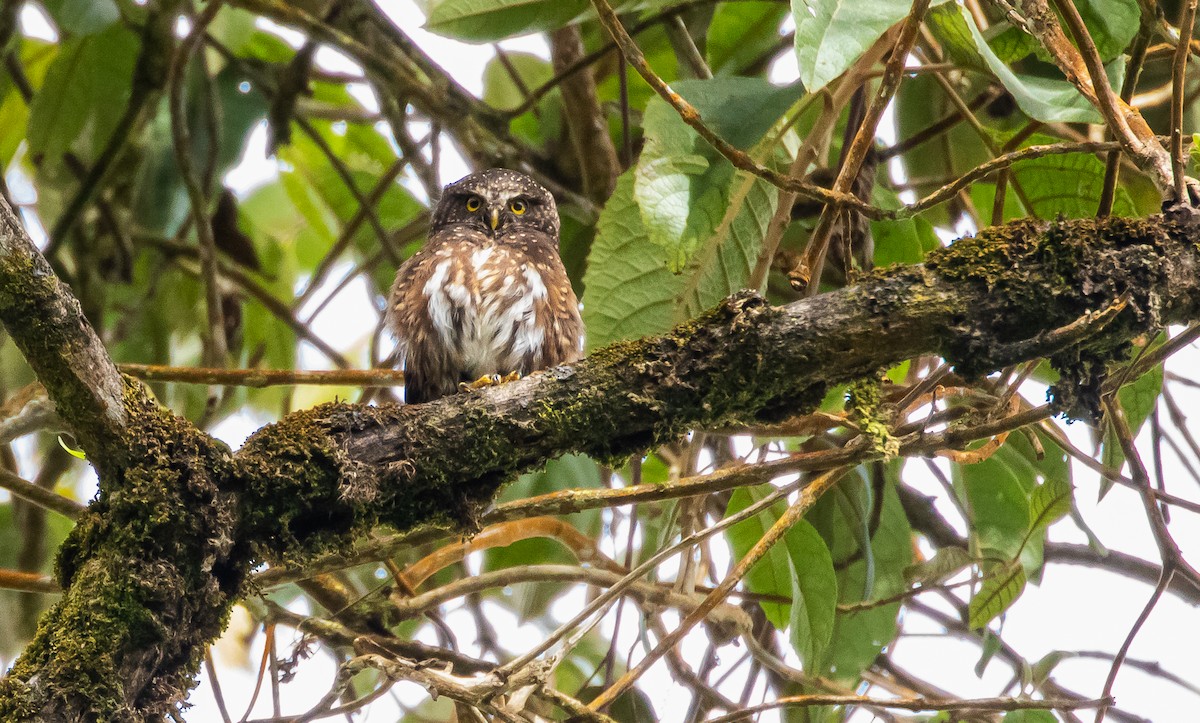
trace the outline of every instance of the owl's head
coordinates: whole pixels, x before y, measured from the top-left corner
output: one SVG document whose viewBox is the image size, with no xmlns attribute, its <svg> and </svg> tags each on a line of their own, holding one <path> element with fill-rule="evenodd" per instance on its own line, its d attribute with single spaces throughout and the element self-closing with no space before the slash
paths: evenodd
<svg viewBox="0 0 1200 723">
<path fill-rule="evenodd" d="M 494 168 L 467 176 L 445 187 L 431 217 L 431 228 L 437 229 L 449 224 L 465 224 L 479 229 L 491 237 L 516 229 L 537 229 L 557 240 L 560 222 L 554 198 L 547 190 L 531 178 L 521 173 L 505 169 Z"/>
</svg>

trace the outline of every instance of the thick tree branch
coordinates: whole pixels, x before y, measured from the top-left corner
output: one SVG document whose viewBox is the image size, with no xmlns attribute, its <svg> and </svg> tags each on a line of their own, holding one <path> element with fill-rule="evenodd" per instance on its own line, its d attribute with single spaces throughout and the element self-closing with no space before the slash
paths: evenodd
<svg viewBox="0 0 1200 723">
<path fill-rule="evenodd" d="M 56 277 L 48 264 L 33 244 L 7 200 L 0 196 L 0 320 L 46 389 L 62 421 L 68 425 L 89 455 L 118 452 L 128 422 L 121 376 L 70 291 Z"/>
</svg>

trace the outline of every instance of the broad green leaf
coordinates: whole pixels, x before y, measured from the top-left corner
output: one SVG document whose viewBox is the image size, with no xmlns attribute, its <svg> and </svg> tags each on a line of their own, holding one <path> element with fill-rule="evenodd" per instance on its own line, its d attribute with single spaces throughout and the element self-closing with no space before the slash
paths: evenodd
<svg viewBox="0 0 1200 723">
<path fill-rule="evenodd" d="M 684 279 L 667 271 L 667 252 L 660 246 L 650 243 L 637 206 L 633 198 L 633 169 L 622 174 L 597 223 L 597 231 L 584 280 L 586 290 L 583 302 L 583 312 L 587 333 L 586 341 L 589 349 L 596 349 L 618 340 L 667 331 L 674 324 L 676 300 L 684 285 Z"/>
<path fill-rule="evenodd" d="M 333 239 L 339 237 L 348 223 L 360 211 L 360 203 L 326 153 L 305 133 L 295 133 L 290 145 L 278 151 L 278 156 L 288 164 L 280 178 L 291 200 L 309 222 L 304 241 L 314 241 L 297 247 L 302 268 L 310 269 L 325 255 Z M 395 151 L 373 127 L 350 126 L 336 133 L 327 121 L 315 121 L 311 124 L 332 153 L 342 163 L 360 194 L 367 197 L 396 159 Z M 375 205 L 376 216 L 385 230 L 401 227 L 423 211 L 424 207 L 399 183 L 391 183 Z M 365 256 L 375 252 L 382 245 L 379 235 L 369 222 L 362 222 L 352 238 L 353 247 Z M 383 263 L 372 277 L 376 293 L 385 293 L 392 280 L 394 269 Z"/>
<path fill-rule="evenodd" d="M 485 65 L 483 80 L 483 98 L 491 107 L 510 112 L 524 102 L 527 92 L 548 82 L 555 74 L 549 61 L 532 54 L 509 52 L 504 63 L 495 57 Z M 562 93 L 556 88 L 543 97 L 531 111 L 511 120 L 510 129 L 512 133 L 537 147 L 545 147 L 562 138 L 564 133 L 562 126 Z"/>
<path fill-rule="evenodd" d="M 1140 27 L 1140 13 L 1137 0 L 1074 0 L 1074 4 L 1084 21 L 1101 57 L 1102 61 L 1107 62 L 1116 58 L 1126 49 Z"/>
<path fill-rule="evenodd" d="M 942 179 L 951 178 L 989 159 L 991 155 L 978 134 L 966 123 L 957 123 L 942 135 L 924 142 L 903 155 L 902 160 L 918 197 L 922 197 L 937 189 Z M 931 75 L 920 75 L 903 80 L 894 101 L 899 139 L 906 139 L 921 133 L 944 118 L 957 113 L 944 91 Z M 925 219 L 935 226 L 951 226 L 958 220 L 950 217 L 951 204 L 941 204 L 921 214 Z M 961 93 L 968 98 L 978 95 L 986 86 L 982 75 L 967 74 L 962 80 L 969 85 Z M 872 201 L 880 204 L 879 191 L 883 184 L 877 184 Z M 979 114 L 982 120 L 991 120 L 985 112 Z"/>
<path fill-rule="evenodd" d="M 704 207 L 719 204 L 723 185 L 727 183 L 730 173 L 721 163 L 711 163 L 698 144 L 703 143 L 666 103 L 655 98 L 647 108 L 645 116 L 646 142 L 635 169 L 634 195 L 650 242 L 667 250 L 669 267 L 672 272 L 679 273 L 700 242 L 700 238 L 712 225 Z"/>
<path fill-rule="evenodd" d="M 859 0 L 792 0 L 792 15 L 796 26 L 795 47 L 801 78 L 806 87 L 816 92 L 843 73 L 893 25 L 906 17 L 911 7 L 909 0 L 873 0 L 866 2 Z"/>
<path fill-rule="evenodd" d="M 974 560 L 966 549 L 955 546 L 950 546 L 939 549 L 933 558 L 908 567 L 904 572 L 905 580 L 911 584 L 919 583 L 923 585 L 930 585 L 939 584 L 951 578 L 972 564 Z"/>
<path fill-rule="evenodd" d="M 972 537 L 978 556 L 997 555 L 1005 559 L 1012 559 L 1020 553 L 1030 524 L 1028 495 L 1036 483 L 1036 470 L 1014 447 L 1007 443 L 987 459 L 973 464 L 952 464 L 952 479 L 970 516 Z"/>
<path fill-rule="evenodd" d="M 1029 512 L 1031 533 L 1038 533 L 1064 517 L 1069 513 L 1071 508 L 1073 491 L 1070 483 L 1062 479 L 1052 478 L 1037 486 L 1030 494 Z"/>
<path fill-rule="evenodd" d="M 941 244 L 933 230 L 933 225 L 924 219 L 919 217 L 885 221 L 871 221 L 871 234 L 875 241 L 875 265 L 880 268 L 894 264 L 912 264 L 919 263 L 925 259 L 925 255 L 936 248 L 941 248 Z"/>
<path fill-rule="evenodd" d="M 1020 563 L 1010 562 L 999 566 L 983 583 L 970 601 L 968 609 L 969 626 L 974 629 L 982 628 L 1010 607 L 1024 589 L 1027 580 L 1024 567 Z"/>
<path fill-rule="evenodd" d="M 139 47 L 138 37 L 123 26 L 115 25 L 101 32 L 65 41 L 31 103 L 27 137 L 31 153 L 56 159 L 79 142 L 86 157 L 95 158 L 108 140 L 130 97 L 133 71 Z"/>
<path fill-rule="evenodd" d="M 833 635 L 838 594 L 838 582 L 831 555 L 822 537 L 810 523 L 801 519 L 786 533 L 781 544 L 785 545 L 790 561 L 792 573 L 792 602 L 789 619 L 789 638 L 806 670 L 816 670 L 824 665 L 825 653 Z"/>
<path fill-rule="evenodd" d="M 756 144 L 771 128 L 805 93 L 804 86 L 798 83 L 780 86 L 762 78 L 744 77 L 718 77 L 706 80 L 685 80 L 673 84 L 672 88 L 697 109 L 706 125 L 726 141 L 744 150 Z M 646 123 L 648 135 L 650 122 L 647 116 Z"/>
<path fill-rule="evenodd" d="M 846 528 L 854 536 L 856 548 L 861 551 L 864 564 L 864 578 L 862 594 L 864 599 L 872 599 L 875 581 L 875 563 L 871 538 L 871 518 L 875 500 L 870 475 L 869 466 L 860 465 L 850 472 L 844 480 L 832 491 L 847 524 Z"/>
<path fill-rule="evenodd" d="M 922 262 L 929 251 L 942 246 L 930 222 L 920 216 L 902 219 L 874 221 L 870 221 L 870 229 L 874 245 L 874 264 L 878 269 L 896 263 L 910 264 Z M 901 203 L 896 193 L 881 185 L 876 185 L 871 200 L 882 208 L 891 209 L 899 207 Z"/>
<path fill-rule="evenodd" d="M 542 564 L 579 565 L 579 560 L 557 540 L 544 537 L 533 537 L 515 541 L 505 546 L 488 549 L 483 555 L 482 571 L 487 572 L 527 565 Z M 547 613 L 550 605 L 573 586 L 567 583 L 535 582 L 510 585 L 504 589 L 490 591 L 486 594 L 489 600 L 514 612 L 521 624 L 540 618 Z"/>
<path fill-rule="evenodd" d="M 120 12 L 114 0 L 43 0 L 43 5 L 61 32 L 70 37 L 78 37 L 93 34 L 109 27 L 120 19 Z"/>
<path fill-rule="evenodd" d="M 524 474 L 503 489 L 496 502 L 501 503 L 574 488 L 595 489 L 602 486 L 600 470 L 595 461 L 585 455 L 569 454 L 550 461 L 542 471 Z M 588 534 L 600 536 L 603 521 L 599 510 L 589 510 L 572 515 L 569 519 L 573 525 Z"/>
<path fill-rule="evenodd" d="M 751 179 L 739 178 L 734 168 L 692 130 L 667 103 L 657 98 L 650 101 L 645 116 L 646 143 L 636 167 L 634 193 L 649 240 L 667 250 L 670 271 L 680 273 L 702 245 L 715 241 L 710 248 L 716 252 L 728 237 L 748 252 L 755 251 L 766 228 L 755 219 L 737 224 L 739 200 L 748 202 L 746 208 L 752 214 L 766 209 L 775 194 L 753 193 Z M 754 145 L 797 98 L 799 90 L 794 86 L 779 88 L 765 81 L 736 78 L 722 78 L 699 81 L 680 81 L 675 89 L 694 104 L 718 133 L 731 136 L 730 141 L 743 146 Z M 730 280 L 745 281 L 732 275 L 740 272 L 741 262 L 730 268 Z M 704 272 L 715 256 L 710 254 L 698 267 Z M 739 287 L 727 286 L 723 295 Z M 744 266 L 752 269 L 754 258 Z"/>
<path fill-rule="evenodd" d="M 1163 386 L 1163 365 L 1158 365 L 1136 380 L 1123 386 L 1117 394 L 1131 433 L 1136 437 L 1146 420 L 1155 408 Z M 1102 462 L 1108 467 L 1119 470 L 1124 464 L 1125 456 L 1115 432 L 1106 427 L 1103 439 Z M 1111 489 L 1112 481 L 1101 479 L 1101 498 Z"/>
<path fill-rule="evenodd" d="M 487 42 L 538 30 L 547 30 L 565 25 L 576 18 L 589 8 L 588 0 L 426 0 L 424 9 L 427 17 L 426 28 L 431 32 L 471 42 Z"/>
<path fill-rule="evenodd" d="M 745 288 L 760 251 L 767 227 L 777 205 L 777 190 L 766 182 L 750 174 L 739 171 L 732 175 L 727 198 L 715 208 L 709 209 L 718 220 L 716 227 L 705 238 L 686 268 L 687 282 L 684 287 L 676 317 L 677 323 L 696 316 L 717 304 L 730 294 Z"/>
<path fill-rule="evenodd" d="M 757 1 L 719 3 L 715 9 L 706 39 L 706 55 L 709 68 L 717 75 L 737 75 L 746 70 L 751 63 L 760 61 L 763 55 L 773 50 L 778 42 L 780 26 L 789 9 L 779 2 L 758 2 Z"/>
<path fill-rule="evenodd" d="M 824 673 L 839 680 L 854 680 L 896 636 L 899 602 L 858 611 L 836 613 L 833 635 L 825 657 Z M 898 460 L 884 464 L 885 484 L 879 523 L 872 538 L 872 548 L 875 565 L 875 580 L 872 599 L 881 599 L 901 592 L 908 588 L 903 572 L 912 562 L 912 531 L 894 488 L 902 463 Z M 826 494 L 806 517 L 821 534 L 830 548 L 837 572 L 839 603 L 862 603 L 866 576 L 866 563 L 858 548 L 857 538 L 832 494 Z"/>
<path fill-rule="evenodd" d="M 634 198 L 636 168 L 623 174 L 600 217 L 585 278 L 584 317 L 588 331 L 588 347 L 594 349 L 615 341 L 665 331 L 711 307 L 730 294 L 744 288 L 756 260 L 767 225 L 777 202 L 777 191 L 764 181 L 734 170 L 724 159 L 709 157 L 710 170 L 706 176 L 714 181 L 715 187 L 704 189 L 683 222 L 693 233 L 690 258 L 680 267 L 681 250 L 677 248 L 674 254 L 653 241 Z M 681 222 L 650 209 L 661 235 L 668 222 Z M 670 268 L 680 268 L 681 274 L 672 274 Z"/>
<path fill-rule="evenodd" d="M 808 670 L 819 668 L 832 635 L 838 595 L 838 582 L 829 550 L 821 536 L 806 520 L 799 520 L 783 537 L 747 574 L 744 583 L 751 592 L 791 599 L 791 604 L 764 601 L 760 603 L 769 621 L 779 629 L 789 628 L 791 642 Z M 786 510 L 786 505 L 780 502 L 756 516 L 733 526 L 726 533 L 736 557 L 740 560 L 757 543 Z M 735 514 L 767 495 L 770 488 L 738 488 L 731 496 L 726 514 Z"/>
<path fill-rule="evenodd" d="M 485 67 L 483 78 L 483 100 L 498 110 L 509 111 L 518 107 L 525 101 L 525 95 L 509 68 L 515 69 L 517 77 L 526 90 L 535 88 L 550 80 L 555 74 L 549 61 L 529 53 L 508 52 L 506 56 L 507 64 L 497 59 L 490 60 Z"/>
<path fill-rule="evenodd" d="M 959 61 L 972 66 L 981 61 L 986 70 L 994 75 L 1013 96 L 1022 111 L 1032 118 L 1045 122 L 1073 122 L 1102 123 L 1100 115 L 1082 95 L 1065 79 L 1015 73 L 991 48 L 966 8 L 951 2 L 931 10 L 930 17 L 944 33 L 943 37 L 952 37 L 961 39 L 951 45 L 960 49 Z M 1110 84 L 1119 87 L 1124 75 L 1124 63 L 1119 60 L 1107 64 L 1106 69 Z M 967 47 L 973 49 L 973 56 L 966 52 Z M 972 45 L 967 44 L 965 37 L 969 37 Z"/>
<path fill-rule="evenodd" d="M 747 589 L 754 593 L 788 599 L 793 597 L 793 571 L 788 552 L 783 544 L 777 544 L 749 570 L 743 581 Z M 785 509 L 784 503 L 780 502 L 768 509 L 727 529 L 726 535 L 736 559 L 742 559 L 780 517 Z M 737 513 L 765 497 L 768 492 L 757 488 L 738 488 L 731 494 L 725 516 Z M 787 629 L 791 616 L 791 604 L 764 600 L 759 603 L 770 623 L 780 630 Z"/>
<path fill-rule="evenodd" d="M 160 100 L 143 140 L 141 161 L 133 189 L 133 208 L 137 223 L 145 229 L 168 236 L 173 236 L 190 212 L 190 204 L 176 163 L 167 98 Z M 231 64 L 220 71 L 214 79 L 216 110 L 221 121 L 214 177 L 219 180 L 240 159 L 251 134 L 265 116 L 267 107 L 264 97 L 256 88 L 256 80 L 244 74 L 239 66 Z M 188 121 L 192 139 L 191 154 L 196 168 L 203 168 L 208 162 L 209 141 L 206 118 L 210 96 L 199 81 L 198 74 L 190 72 L 187 87 Z"/>
<path fill-rule="evenodd" d="M 1003 719 L 1003 723 L 1057 723 L 1058 719 L 1053 713 L 1043 710 L 1017 710 L 1007 712 Z"/>
<path fill-rule="evenodd" d="M 1021 161 L 1011 166 L 1012 178 L 1020 187 L 1031 207 L 1027 209 L 1040 218 L 1052 219 L 1060 216 L 1070 218 L 1087 218 L 1095 215 L 1104 183 L 1105 163 L 1093 154 L 1082 153 L 1047 156 Z M 1119 216 L 1137 216 L 1138 211 L 1127 190 L 1118 184 L 1113 205 L 1113 214 Z M 995 191 L 994 183 L 982 183 L 972 187 L 973 198 L 980 209 L 987 209 L 989 218 Z M 1022 201 L 1010 183 L 1007 193 L 1004 220 L 1011 220 L 1027 215 L 1022 208 Z M 1056 144 L 1058 139 L 1042 134 L 1035 134 L 1024 146 Z"/>
<path fill-rule="evenodd" d="M 30 83 L 37 87 L 42 85 L 47 71 L 56 57 L 59 49 L 57 44 L 29 38 L 23 38 L 20 44 L 20 59 Z M 8 73 L 0 73 L 0 128 L 15 129 L 24 128 L 28 125 L 29 109 L 26 101 Z M 17 132 L 0 133 L 0 170 L 5 169 L 13 158 L 24 139 L 24 134 Z"/>
</svg>

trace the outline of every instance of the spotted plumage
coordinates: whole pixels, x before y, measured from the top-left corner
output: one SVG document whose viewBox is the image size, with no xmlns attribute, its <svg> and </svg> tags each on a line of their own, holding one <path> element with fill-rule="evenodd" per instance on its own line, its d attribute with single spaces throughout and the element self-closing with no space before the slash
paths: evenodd
<svg viewBox="0 0 1200 723">
<path fill-rule="evenodd" d="M 524 174 L 502 169 L 492 169 L 466 177 L 446 187 L 432 215 L 430 235 L 424 247 L 401 266 L 390 294 L 389 325 L 397 337 L 405 369 L 405 401 L 416 404 L 456 392 L 460 383 L 491 375 L 525 374 L 580 358 L 582 329 L 577 300 L 558 254 L 559 218 L 552 194 Z"/>
</svg>

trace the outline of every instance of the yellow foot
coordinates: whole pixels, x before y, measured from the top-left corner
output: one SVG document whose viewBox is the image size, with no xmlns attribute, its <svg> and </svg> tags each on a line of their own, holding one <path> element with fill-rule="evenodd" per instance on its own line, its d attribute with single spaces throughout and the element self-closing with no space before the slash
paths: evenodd
<svg viewBox="0 0 1200 723">
<path fill-rule="evenodd" d="M 497 385 L 508 382 L 520 380 L 521 376 L 520 372 L 514 371 L 504 376 L 498 374 L 484 375 L 471 383 L 463 382 L 459 383 L 459 392 L 470 391 Z"/>
</svg>

